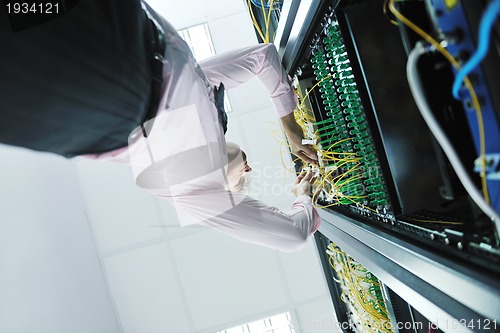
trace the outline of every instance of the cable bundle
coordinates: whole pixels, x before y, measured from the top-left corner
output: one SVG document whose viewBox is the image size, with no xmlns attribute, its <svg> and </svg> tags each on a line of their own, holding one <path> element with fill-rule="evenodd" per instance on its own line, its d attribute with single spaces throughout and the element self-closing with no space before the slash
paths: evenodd
<svg viewBox="0 0 500 333">
<path fill-rule="evenodd" d="M 392 325 L 389 317 L 387 308 L 383 297 L 379 279 L 351 257 L 346 254 L 336 245 L 331 242 L 326 251 L 329 255 L 330 264 L 335 271 L 339 280 L 337 281 L 340 285 L 342 289 L 341 300 L 346 303 L 349 310 L 350 325 L 353 331 L 363 332 L 378 333 L 392 332 Z"/>
<path fill-rule="evenodd" d="M 375 212 L 389 206 L 389 202 L 374 145 L 368 126 L 364 110 L 346 49 L 335 18 L 331 17 L 323 30 L 316 38 L 312 51 L 311 64 L 317 83 L 304 95 L 298 90 L 299 105 L 295 113 L 297 121 L 302 127 L 306 136 L 315 142 L 314 147 L 319 153 L 319 165 L 316 169 L 317 180 L 315 184 L 316 190 L 314 199 L 318 198 L 327 203 L 322 208 L 338 205 L 354 205 L 360 209 Z M 319 89 L 316 95 L 322 103 L 321 119 L 316 119 L 313 113 L 306 105 L 307 96 L 315 89 Z"/>
<path fill-rule="evenodd" d="M 248 8 L 254 27 L 256 30 L 263 43 L 269 43 L 274 40 L 274 36 L 270 37 L 270 27 L 271 17 L 272 11 L 281 8 L 282 1 L 275 0 L 271 0 L 267 3 L 263 3 L 263 0 L 258 1 L 254 0 L 247 0 L 247 4 Z M 262 11 L 264 29 L 263 30 L 257 21 L 252 9 L 252 4 L 256 7 L 261 9 Z"/>
</svg>

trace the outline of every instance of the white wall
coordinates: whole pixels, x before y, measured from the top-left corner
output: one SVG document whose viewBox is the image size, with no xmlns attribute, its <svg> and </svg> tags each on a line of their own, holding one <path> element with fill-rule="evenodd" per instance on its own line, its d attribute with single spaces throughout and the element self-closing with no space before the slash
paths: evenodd
<svg viewBox="0 0 500 333">
<path fill-rule="evenodd" d="M 0 145 L 0 332 L 19 333 L 29 333 L 33 332 L 48 333 L 70 332 L 79 333 L 103 333 L 120 332 L 120 327 L 108 289 L 85 211 L 79 187 L 76 180 L 73 164 L 63 158 Z"/>
<path fill-rule="evenodd" d="M 8 204 L 0 210 L 1 218 L 0 332 L 117 332 L 132 333 L 177 332 L 212 332 L 290 310 L 298 332 L 335 332 L 334 313 L 313 242 L 298 252 L 287 254 L 240 242 L 209 229 L 193 227 L 178 229 L 175 213 L 168 205 L 136 187 L 128 168 L 121 165 L 77 159 L 70 162 L 59 158 L 13 148 L 0 147 L 2 185 L 0 191 L 1 204 Z M 228 93 L 235 111 L 231 115 L 227 139 L 241 144 L 248 153 L 254 172 L 252 194 L 272 205 L 285 209 L 293 199 L 286 187 L 294 178 L 284 171 L 279 153 L 280 147 L 265 123 L 272 122 L 275 129 L 278 120 L 264 90 L 256 80 Z M 182 1 L 149 1 L 179 29 L 208 21 L 217 52 L 253 44 L 256 40 L 243 0 Z M 33 318 L 20 324 L 19 318 Z"/>
</svg>

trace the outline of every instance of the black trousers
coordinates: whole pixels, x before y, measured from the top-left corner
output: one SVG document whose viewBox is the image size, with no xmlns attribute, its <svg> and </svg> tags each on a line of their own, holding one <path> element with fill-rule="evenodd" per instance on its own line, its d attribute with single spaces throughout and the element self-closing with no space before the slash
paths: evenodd
<svg viewBox="0 0 500 333">
<path fill-rule="evenodd" d="M 76 6 L 67 13 L 51 21 L 24 31 L 12 33 L 6 13 L 0 10 L 0 143 L 24 147 L 35 150 L 51 152 L 68 157 L 84 154 L 104 152 L 126 146 L 129 133 L 142 122 L 146 115 L 151 85 L 151 67 L 146 18 L 139 0 L 80 0 Z"/>
</svg>

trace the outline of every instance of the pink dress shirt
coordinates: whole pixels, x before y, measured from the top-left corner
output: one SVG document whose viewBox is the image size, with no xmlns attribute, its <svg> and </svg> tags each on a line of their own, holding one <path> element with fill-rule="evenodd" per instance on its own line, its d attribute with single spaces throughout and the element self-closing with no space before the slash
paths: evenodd
<svg viewBox="0 0 500 333">
<path fill-rule="evenodd" d="M 291 251 L 302 247 L 319 226 L 319 218 L 309 196 L 298 196 L 289 212 L 282 212 L 248 196 L 228 190 L 226 173 L 228 164 L 225 138 L 214 103 L 214 86 L 223 83 L 226 89 L 231 89 L 257 76 L 269 93 L 272 102 L 279 116 L 285 116 L 294 110 L 297 100 L 274 46 L 270 44 L 261 44 L 215 56 L 198 64 L 194 59 L 189 48 L 169 23 L 162 21 L 166 36 L 167 45 L 164 63 L 164 80 L 159 108 L 156 117 L 131 133 L 128 146 L 111 152 L 86 157 L 130 164 L 137 185 L 174 204 L 181 225 L 200 224 L 209 226 L 244 241 L 284 251 Z"/>
</svg>

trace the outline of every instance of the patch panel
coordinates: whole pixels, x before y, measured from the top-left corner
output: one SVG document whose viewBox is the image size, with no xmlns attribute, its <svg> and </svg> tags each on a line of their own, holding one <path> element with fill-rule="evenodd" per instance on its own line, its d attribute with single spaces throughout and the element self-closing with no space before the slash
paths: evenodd
<svg viewBox="0 0 500 333">
<path fill-rule="evenodd" d="M 327 185 L 326 189 L 320 197 L 326 205 L 337 203 L 341 205 L 348 205 L 376 213 L 392 209 L 390 203 L 367 120 L 346 49 L 335 18 L 331 16 L 325 21 L 323 30 L 315 37 L 312 49 L 310 62 L 316 82 L 322 110 L 314 124 L 317 129 L 316 134 L 318 147 L 323 157 L 321 161 L 322 167 L 330 168 L 336 172 L 329 172 L 327 168 L 323 174 L 326 179 L 322 185 Z"/>
<path fill-rule="evenodd" d="M 500 123 L 500 90 L 498 52 L 500 29 L 498 18 L 491 39 L 490 53 L 470 77 L 479 97 L 485 121 L 486 155 L 481 159 L 477 116 L 464 88 L 459 101 L 452 96 L 454 65 L 436 46 L 429 47 L 429 40 L 408 26 L 393 10 L 393 6 L 451 53 L 463 65 L 476 48 L 479 23 L 482 12 L 493 0 L 326 0 L 310 3 L 305 17 L 302 3 L 287 24 L 291 27 L 277 45 L 289 74 L 296 77 L 299 95 L 308 113 L 305 126 L 308 139 L 314 139 L 320 158 L 318 173 L 323 180 L 316 185 L 324 189 L 318 198 L 319 213 L 324 223 L 315 237 L 320 254 L 327 248 L 328 255 L 321 258 L 328 284 L 339 322 L 348 323 L 346 333 L 361 329 L 352 300 L 357 298 L 343 295 L 347 290 L 337 269 L 339 249 L 328 243 L 334 242 L 382 278 L 394 291 L 385 287 L 389 294 L 388 310 L 398 323 L 413 321 L 437 332 L 443 327 L 434 324 L 436 314 L 442 309 L 448 317 L 479 321 L 485 318 L 496 318 L 497 314 L 482 304 L 495 304 L 495 297 L 488 298 L 499 285 L 494 277 L 500 272 L 500 239 L 490 214 L 471 195 L 471 187 L 464 184 L 453 160 L 423 114 L 419 97 L 424 96 L 443 133 L 447 137 L 477 189 L 485 188 L 480 172 L 486 174 L 492 207 L 497 207 L 500 157 L 498 127 Z M 407 75 L 413 49 L 423 41 L 427 51 L 413 68 L 418 72 L 422 89 L 416 95 L 412 81 Z M 401 284 L 429 299 L 429 304 L 410 296 L 408 303 L 394 294 L 409 295 Z M 481 284 L 488 280 L 494 288 L 481 290 Z M 470 285 L 460 284 L 457 279 L 461 274 Z M 400 332 L 415 332 L 405 327 Z M 434 260 L 437 266 L 427 266 Z"/>
<path fill-rule="evenodd" d="M 316 196 L 318 207 L 348 216 L 370 227 L 390 232 L 418 243 L 493 270 L 500 271 L 499 236 L 488 218 L 471 198 L 421 114 L 409 86 L 406 71 L 408 55 L 420 37 L 411 31 L 402 23 L 390 22 L 389 7 L 383 14 L 384 0 L 361 1 L 357 0 L 341 1 L 319 6 L 314 29 L 308 34 L 307 47 L 293 48 L 289 50 L 302 50 L 299 57 L 290 62 L 303 109 L 299 113 L 306 137 L 313 140 L 319 153 L 318 181 L 315 186 L 322 189 Z M 479 148 L 475 146 L 474 132 L 469 120 L 475 117 L 474 112 L 467 109 L 467 105 L 454 99 L 451 92 L 454 74 L 448 61 L 436 51 L 420 59 L 418 68 L 424 83 L 423 91 L 444 132 L 455 147 L 463 164 L 479 189 L 480 181 L 481 161 L 477 159 Z M 431 34 L 448 45 L 454 55 L 464 55 L 457 48 L 464 48 L 465 34 L 450 34 L 451 26 L 445 29 L 442 20 L 471 7 L 485 7 L 472 1 L 462 0 L 449 9 L 441 8 L 442 0 L 429 1 L 396 1 L 397 7 Z M 489 117 L 485 132 L 487 140 L 486 171 L 492 206 L 500 199 L 498 191 L 499 135 L 490 129 L 498 125 L 495 118 Z M 480 96 L 490 95 L 491 103 L 482 99 L 484 115 L 498 113 L 498 99 L 490 93 L 499 83 L 483 72 L 486 87 L 476 89 Z M 453 24 L 468 27 L 477 23 L 455 19 Z M 498 61 L 489 67 L 495 72 L 499 68 Z M 473 74 L 475 85 L 483 79 Z"/>
<path fill-rule="evenodd" d="M 329 261 L 331 266 L 335 272 L 338 284 L 341 290 L 340 299 L 344 303 L 346 317 L 348 318 L 349 327 L 352 332 L 363 332 L 386 333 L 394 332 L 394 320 L 389 313 L 383 291 L 383 287 L 378 278 L 358 262 L 344 252 L 335 243 L 330 243 L 327 248 L 326 252 L 329 256 Z"/>
</svg>

